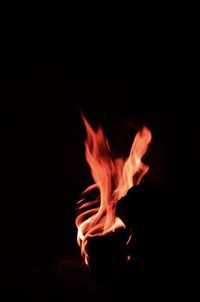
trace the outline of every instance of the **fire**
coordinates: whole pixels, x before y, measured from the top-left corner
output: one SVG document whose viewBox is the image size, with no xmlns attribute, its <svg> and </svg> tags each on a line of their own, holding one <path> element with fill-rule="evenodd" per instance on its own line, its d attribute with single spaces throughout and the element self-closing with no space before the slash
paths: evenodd
<svg viewBox="0 0 200 302">
<path fill-rule="evenodd" d="M 120 228 L 125 228 L 125 225 L 121 219 L 116 216 L 116 204 L 127 192 L 133 185 L 138 185 L 149 168 L 141 160 L 146 151 L 151 140 L 151 133 L 149 129 L 144 127 L 137 133 L 133 142 L 128 159 L 121 158 L 113 159 L 108 142 L 101 127 L 98 127 L 95 131 L 82 114 L 82 118 L 86 129 L 87 136 L 85 142 L 85 154 L 87 162 L 90 167 L 92 175 L 95 183 L 90 186 L 82 193 L 83 197 L 77 204 L 79 212 L 75 222 L 78 229 L 77 238 L 78 243 L 81 249 L 81 253 L 87 265 L 89 264 L 89 257 L 87 253 L 87 245 L 89 237 L 103 236 Z M 98 189 L 99 194 L 94 200 L 86 201 L 86 196 Z"/>
</svg>

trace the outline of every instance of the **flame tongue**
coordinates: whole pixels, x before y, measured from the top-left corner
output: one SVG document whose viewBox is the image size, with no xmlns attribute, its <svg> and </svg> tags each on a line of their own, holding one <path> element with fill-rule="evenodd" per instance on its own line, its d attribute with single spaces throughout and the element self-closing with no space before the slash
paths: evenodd
<svg viewBox="0 0 200 302">
<path fill-rule="evenodd" d="M 145 127 L 137 133 L 132 145 L 129 157 L 127 159 L 119 158 L 115 160 L 112 159 L 108 142 L 103 132 L 102 128 L 99 127 L 96 131 L 92 128 L 84 116 L 82 115 L 83 120 L 86 128 L 87 136 L 85 143 L 85 151 L 86 159 L 90 167 L 95 184 L 87 188 L 83 193 L 86 194 L 97 188 L 99 191 L 99 196 L 94 200 L 87 202 L 86 203 L 85 198 L 79 201 L 78 206 L 80 213 L 77 217 L 75 222 L 78 229 L 77 239 L 78 243 L 81 248 L 81 252 L 86 264 L 89 264 L 89 260 L 87 252 L 87 246 L 88 238 L 96 236 L 102 236 L 114 231 L 119 228 L 126 228 L 123 222 L 115 213 L 116 205 L 117 201 L 121 199 L 133 185 L 139 184 L 144 174 L 148 171 L 149 167 L 142 163 L 141 159 L 145 153 L 151 140 L 151 132 Z"/>
</svg>

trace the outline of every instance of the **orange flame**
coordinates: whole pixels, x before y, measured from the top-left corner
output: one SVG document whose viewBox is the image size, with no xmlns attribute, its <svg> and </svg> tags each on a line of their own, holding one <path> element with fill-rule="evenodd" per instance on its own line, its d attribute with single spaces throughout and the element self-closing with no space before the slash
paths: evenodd
<svg viewBox="0 0 200 302">
<path fill-rule="evenodd" d="M 101 127 L 98 127 L 96 131 L 91 127 L 86 118 L 82 115 L 83 120 L 86 128 L 87 136 L 85 143 L 85 151 L 86 159 L 90 167 L 93 178 L 95 183 L 87 188 L 82 194 L 87 194 L 91 192 L 95 189 L 99 189 L 99 194 L 97 198 L 91 201 L 86 202 L 85 197 L 80 200 L 77 205 L 80 212 L 75 221 L 76 225 L 78 229 L 77 238 L 78 243 L 81 249 L 81 253 L 87 265 L 89 264 L 89 257 L 87 253 L 87 244 L 90 237 L 102 236 L 114 231 L 119 228 L 125 228 L 123 221 L 118 217 L 117 217 L 115 212 L 117 203 L 127 192 L 133 185 L 138 185 L 145 174 L 148 171 L 149 167 L 141 162 L 141 160 L 146 151 L 151 140 L 151 132 L 144 126 L 136 135 L 132 145 L 129 157 L 125 159 L 121 158 L 114 159 L 112 158 L 108 142 Z"/>
</svg>

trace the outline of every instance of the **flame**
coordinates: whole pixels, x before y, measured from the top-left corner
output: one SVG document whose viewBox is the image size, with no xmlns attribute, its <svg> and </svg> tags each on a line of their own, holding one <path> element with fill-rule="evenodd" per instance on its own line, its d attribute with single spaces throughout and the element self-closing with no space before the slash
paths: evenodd
<svg viewBox="0 0 200 302">
<path fill-rule="evenodd" d="M 85 142 L 85 153 L 87 162 L 90 167 L 92 176 L 94 180 L 94 184 L 90 186 L 82 193 L 84 197 L 76 204 L 79 212 L 75 222 L 78 229 L 77 238 L 78 243 L 81 249 L 81 253 L 87 265 L 89 265 L 89 257 L 87 253 L 87 244 L 90 237 L 103 236 L 120 228 L 125 228 L 125 225 L 121 219 L 117 217 L 115 212 L 117 203 L 127 192 L 133 185 L 138 185 L 149 168 L 148 166 L 141 162 L 141 160 L 146 151 L 151 140 L 151 133 L 148 128 L 144 127 L 137 133 L 133 142 L 129 156 L 126 159 L 122 158 L 113 159 L 111 155 L 110 147 L 101 127 L 98 127 L 95 131 L 82 114 L 82 118 L 86 129 L 87 136 Z M 96 189 L 98 189 L 99 195 L 93 201 L 86 201 L 86 196 Z"/>
</svg>

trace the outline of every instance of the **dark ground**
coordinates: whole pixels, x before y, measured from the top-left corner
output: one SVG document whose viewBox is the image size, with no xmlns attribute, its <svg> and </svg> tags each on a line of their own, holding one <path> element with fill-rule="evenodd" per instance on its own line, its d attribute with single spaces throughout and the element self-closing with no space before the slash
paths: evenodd
<svg viewBox="0 0 200 302">
<path fill-rule="evenodd" d="M 199 192 L 198 164 L 199 160 L 199 110 L 196 105 L 197 96 L 194 91 L 195 82 L 191 68 L 193 56 L 186 49 L 186 31 L 166 26 L 141 27 L 137 30 L 133 25 L 120 34 L 116 26 L 116 33 L 107 31 L 107 35 L 100 35 L 101 29 L 86 34 L 82 27 L 70 29 L 67 22 L 61 22 L 57 16 L 57 27 L 50 21 L 51 26 L 21 26 L 17 23 L 10 23 L 3 31 L 1 54 L 0 93 L 1 184 L 2 244 L 2 266 L 5 266 L 6 296 L 12 295 L 12 301 L 70 301 L 78 298 L 98 300 L 121 299 L 153 293 L 164 295 L 186 290 L 182 282 L 188 278 L 186 267 L 191 266 L 187 251 L 190 247 L 188 226 L 192 216 L 196 217 L 194 208 Z M 76 241 L 76 229 L 74 223 L 75 205 L 82 190 L 91 183 L 90 173 L 84 159 L 84 129 L 79 112 L 80 108 L 85 112 L 89 120 L 95 124 L 102 123 L 115 152 L 127 154 L 134 135 L 141 125 L 144 124 L 152 130 L 153 140 L 144 161 L 151 166 L 146 180 L 159 187 L 163 193 L 155 198 L 143 195 L 141 205 L 137 203 L 130 209 L 125 209 L 134 229 L 134 218 L 137 221 L 138 248 L 135 253 L 133 247 L 133 258 L 139 259 L 141 248 L 142 253 L 153 256 L 141 259 L 141 265 L 133 261 L 131 265 L 109 279 L 96 280 L 82 263 Z M 162 241 L 161 257 L 156 258 Z"/>
</svg>

